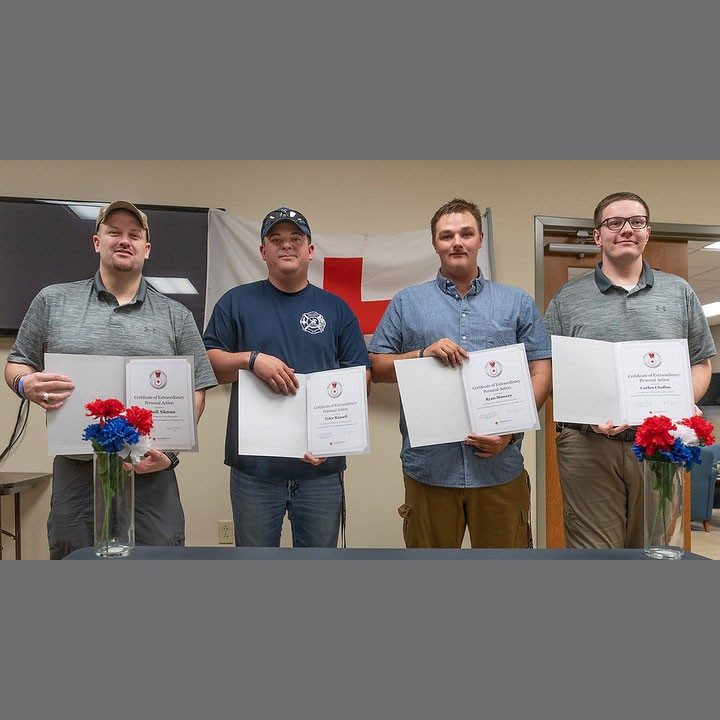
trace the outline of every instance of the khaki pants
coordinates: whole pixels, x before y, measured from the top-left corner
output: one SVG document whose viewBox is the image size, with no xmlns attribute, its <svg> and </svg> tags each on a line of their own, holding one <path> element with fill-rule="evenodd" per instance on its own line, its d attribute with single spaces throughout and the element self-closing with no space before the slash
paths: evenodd
<svg viewBox="0 0 720 720">
<path fill-rule="evenodd" d="M 528 473 L 524 470 L 513 481 L 498 486 L 479 488 L 451 488 L 425 485 L 404 474 L 405 492 L 405 503 L 397 510 L 403 519 L 403 534 L 407 548 L 460 548 L 467 526 L 472 548 L 525 548 L 533 546 L 529 523 L 530 509 L 530 486 Z"/>
<path fill-rule="evenodd" d="M 643 548 L 643 467 L 632 452 L 632 443 L 608 438 L 591 431 L 586 434 L 574 429 L 564 429 L 557 435 L 556 442 L 559 476 L 563 495 L 565 540 L 567 548 Z"/>
</svg>

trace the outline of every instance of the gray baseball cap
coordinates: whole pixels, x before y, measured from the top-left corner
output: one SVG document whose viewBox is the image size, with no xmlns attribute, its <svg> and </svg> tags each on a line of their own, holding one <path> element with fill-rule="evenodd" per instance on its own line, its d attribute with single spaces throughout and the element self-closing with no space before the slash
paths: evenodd
<svg viewBox="0 0 720 720">
<path fill-rule="evenodd" d="M 97 232 L 101 223 L 105 222 L 110 213 L 116 210 L 125 210 L 133 214 L 138 220 L 147 233 L 147 238 L 149 242 L 149 228 L 147 215 L 130 202 L 129 201 L 115 201 L 105 206 L 100 209 L 96 223 L 95 231 Z"/>
</svg>

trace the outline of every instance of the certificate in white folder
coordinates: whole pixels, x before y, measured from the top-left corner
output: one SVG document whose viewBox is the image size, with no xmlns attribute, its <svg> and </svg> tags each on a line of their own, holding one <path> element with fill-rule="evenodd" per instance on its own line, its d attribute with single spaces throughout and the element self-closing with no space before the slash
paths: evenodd
<svg viewBox="0 0 720 720">
<path fill-rule="evenodd" d="M 556 422 L 603 424 L 611 420 L 615 425 L 626 424 L 637 425 L 650 415 L 665 415 L 676 421 L 695 413 L 687 339 L 629 341 L 616 343 L 579 338 L 552 335 L 553 395 L 554 418 Z"/>
<path fill-rule="evenodd" d="M 295 373 L 300 385 L 296 394 L 287 396 L 273 393 L 264 382 L 248 371 L 240 371 L 238 379 L 238 455 L 302 458 L 307 451 L 319 457 L 369 453 L 366 366 L 351 367 L 306 374 Z"/>
<path fill-rule="evenodd" d="M 125 406 L 138 405 L 152 410 L 154 427 L 151 436 L 151 446 L 160 450 L 175 450 L 198 451 L 196 421 L 194 415 L 193 358 L 189 356 L 157 357 L 133 357 L 46 353 L 44 358 L 45 372 L 68 375 L 73 381 L 76 387 L 60 409 L 47 412 L 48 451 L 50 455 L 65 454 L 92 454 L 91 443 L 82 439 L 83 429 L 96 421 L 87 415 L 86 404 L 98 398 L 115 398 L 125 402 Z M 158 380 L 154 381 L 150 376 L 159 373 Z"/>
<path fill-rule="evenodd" d="M 465 440 L 469 434 L 492 435 L 515 433 L 540 428 L 524 345 L 517 344 L 469 353 L 469 359 L 456 368 L 447 367 L 435 358 L 420 358 L 396 360 L 394 364 L 411 446 L 417 447 Z"/>
</svg>

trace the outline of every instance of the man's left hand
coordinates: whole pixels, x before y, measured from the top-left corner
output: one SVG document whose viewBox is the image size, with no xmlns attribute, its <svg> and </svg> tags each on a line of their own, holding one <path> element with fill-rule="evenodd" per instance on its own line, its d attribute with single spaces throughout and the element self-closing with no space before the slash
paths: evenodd
<svg viewBox="0 0 720 720">
<path fill-rule="evenodd" d="M 164 470 L 170 467 L 172 461 L 161 450 L 150 448 L 140 462 L 132 465 L 126 462 L 124 465 L 126 469 L 133 469 L 136 474 L 142 474 Z"/>
<path fill-rule="evenodd" d="M 492 457 L 500 453 L 513 440 L 513 434 L 484 436 L 480 435 L 470 434 L 466 439 L 465 443 L 476 448 L 474 455 L 483 458 L 487 458 Z"/>
<path fill-rule="evenodd" d="M 616 426 L 614 425 L 612 420 L 608 420 L 605 424 L 591 425 L 590 426 L 594 432 L 609 437 L 625 432 L 630 426 L 629 424 L 623 424 Z"/>
</svg>

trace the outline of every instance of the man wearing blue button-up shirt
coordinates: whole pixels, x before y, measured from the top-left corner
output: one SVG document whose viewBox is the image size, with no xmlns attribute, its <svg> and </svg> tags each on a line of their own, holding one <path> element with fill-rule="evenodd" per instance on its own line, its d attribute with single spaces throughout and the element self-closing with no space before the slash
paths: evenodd
<svg viewBox="0 0 720 720">
<path fill-rule="evenodd" d="M 432 244 L 441 261 L 436 280 L 403 289 L 392 299 L 369 345 L 373 382 L 396 382 L 394 360 L 433 356 L 448 367 L 455 367 L 468 357 L 468 352 L 524 342 L 537 406 L 541 407 L 549 393 L 551 383 L 550 340 L 532 298 L 525 291 L 485 280 L 476 263 L 483 238 L 481 212 L 475 204 L 455 198 L 438 209 L 431 221 Z M 532 544 L 529 526 L 530 486 L 515 435 L 470 436 L 464 441 L 411 449 L 404 414 L 401 408 L 402 460 L 406 502 L 399 508 L 406 547 L 460 547 L 467 526 L 472 547 L 527 547 Z"/>
</svg>

